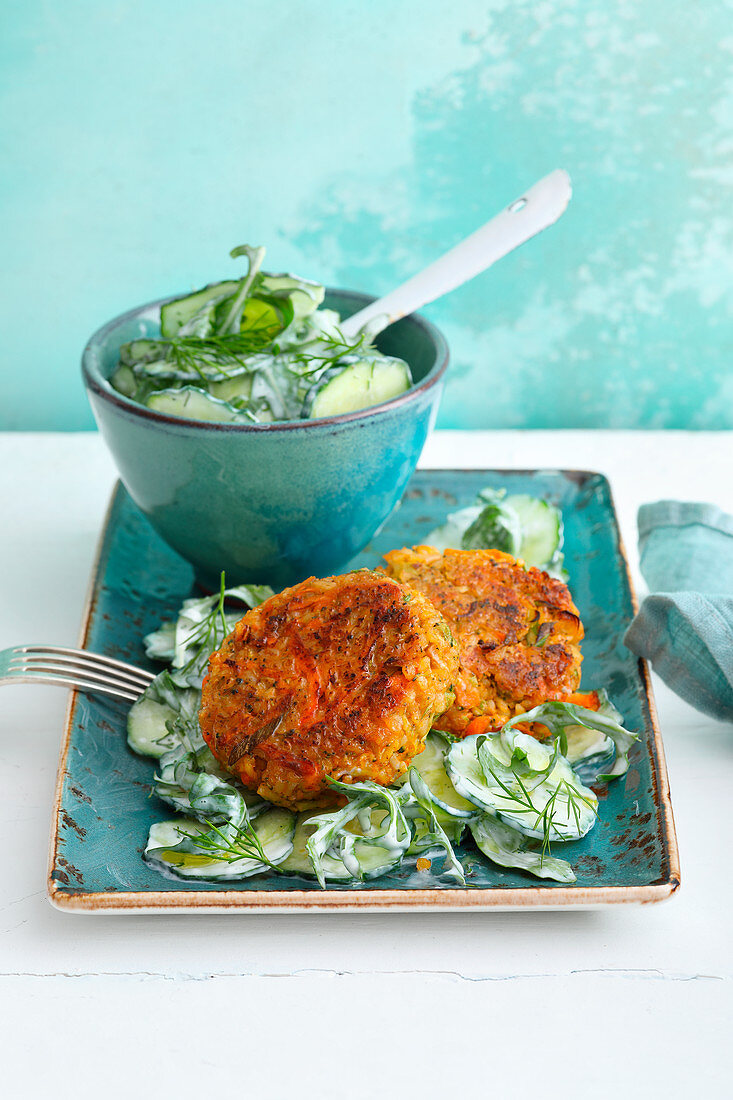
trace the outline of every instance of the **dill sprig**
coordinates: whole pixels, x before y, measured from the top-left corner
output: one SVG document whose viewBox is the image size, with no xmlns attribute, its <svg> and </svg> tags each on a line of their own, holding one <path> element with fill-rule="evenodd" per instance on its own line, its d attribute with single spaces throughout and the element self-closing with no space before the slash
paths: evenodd
<svg viewBox="0 0 733 1100">
<path fill-rule="evenodd" d="M 315 332 L 312 339 L 296 345 L 292 348 L 286 347 L 282 349 L 301 369 L 297 372 L 304 376 L 316 373 L 337 363 L 348 355 L 356 355 L 371 349 L 372 345 L 369 337 L 364 332 L 355 338 L 346 338 L 340 329 L 336 328 L 335 334 L 324 332 Z"/>
<path fill-rule="evenodd" d="M 179 372 L 194 372 L 204 383 L 209 381 L 206 369 L 212 370 L 227 379 L 252 369 L 248 357 L 263 351 L 271 342 L 271 332 L 262 324 L 253 326 L 238 334 L 230 335 L 193 336 L 173 337 L 167 344 L 165 359 Z"/>
<path fill-rule="evenodd" d="M 256 369 L 251 357 L 266 353 L 275 358 L 282 358 L 289 370 L 303 377 L 315 375 L 336 364 L 345 357 L 365 352 L 373 346 L 365 333 L 354 339 L 348 339 L 337 329 L 336 334 L 317 332 L 307 341 L 290 345 L 287 340 L 278 340 L 287 329 L 273 337 L 271 320 L 263 316 L 238 333 L 214 334 L 205 336 L 187 335 L 148 341 L 160 345 L 161 353 L 158 361 L 169 365 L 173 372 L 194 377 L 207 386 L 214 374 L 225 381 Z M 144 373 L 144 363 L 139 367 Z"/>
<path fill-rule="evenodd" d="M 574 788 L 565 778 L 561 778 L 542 807 L 537 806 L 533 801 L 532 796 L 536 790 L 544 784 L 551 773 L 561 747 L 556 743 L 554 752 L 547 766 L 538 776 L 537 782 L 532 786 L 526 784 L 516 769 L 511 772 L 519 788 L 519 792 L 505 781 L 490 762 L 488 753 L 482 753 L 480 759 L 482 769 L 487 772 L 504 794 L 505 798 L 513 804 L 512 813 L 519 816 L 532 815 L 533 819 L 528 824 L 533 831 L 542 828 L 542 843 L 540 865 L 551 852 L 551 840 L 553 831 L 556 835 L 556 840 L 565 841 L 573 839 L 572 834 L 564 835 L 555 823 L 554 814 L 559 797 L 564 797 L 576 823 L 576 829 L 579 834 L 581 826 L 580 816 L 583 804 L 589 808 L 596 817 L 598 812 L 595 803 Z"/>
<path fill-rule="evenodd" d="M 560 831 L 554 823 L 553 813 L 557 798 L 564 794 L 569 809 L 573 814 L 578 834 L 581 827 L 580 817 L 582 804 L 588 807 L 594 815 L 598 816 L 597 806 L 589 799 L 573 788 L 571 784 L 565 779 L 561 779 L 558 783 L 544 807 L 535 827 L 542 821 L 543 833 L 540 865 L 544 862 L 545 856 L 551 855 L 550 837 L 553 829 L 557 834 L 557 838 L 561 840 L 570 840 L 574 838 L 570 835 L 562 836 Z"/>
<path fill-rule="evenodd" d="M 269 866 L 274 866 L 265 853 L 259 838 L 251 823 L 246 820 L 241 826 L 230 822 L 222 828 L 209 821 L 204 821 L 208 828 L 208 832 L 193 835 L 180 829 L 176 829 L 182 840 L 188 841 L 198 854 L 229 863 L 233 863 L 243 859 L 255 859 Z"/>
<path fill-rule="evenodd" d="M 220 577 L 220 590 L 216 602 L 209 613 L 196 628 L 186 643 L 195 647 L 193 655 L 180 670 L 182 674 L 199 669 L 202 656 L 207 659 L 220 642 L 229 632 L 229 627 L 224 609 L 226 597 L 226 583 L 225 574 L 222 570 Z"/>
</svg>

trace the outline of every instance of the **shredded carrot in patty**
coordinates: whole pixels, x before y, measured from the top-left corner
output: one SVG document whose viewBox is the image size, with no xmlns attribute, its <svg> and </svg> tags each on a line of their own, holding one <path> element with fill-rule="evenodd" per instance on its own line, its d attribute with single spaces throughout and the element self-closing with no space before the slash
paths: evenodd
<svg viewBox="0 0 733 1100">
<path fill-rule="evenodd" d="M 507 720 L 547 701 L 570 699 L 580 682 L 582 623 L 566 584 L 535 568 L 526 569 L 521 562 L 497 550 L 438 550 L 425 546 L 396 549 L 385 555 L 387 575 L 427 596 L 446 621 L 459 647 L 460 667 L 454 686 L 456 700 L 440 720 L 439 729 L 461 736 L 499 730 Z M 534 736 L 544 736 L 536 725 L 529 730 Z"/>
<path fill-rule="evenodd" d="M 564 701 L 590 710 L 597 711 L 600 706 L 600 699 L 597 691 L 589 692 L 576 692 L 566 697 Z"/>
<path fill-rule="evenodd" d="M 478 716 L 470 720 L 465 730 L 465 734 L 469 736 L 473 735 L 482 734 L 493 729 L 493 721 L 491 717 L 487 716 Z"/>
<path fill-rule="evenodd" d="M 410 762 L 422 749 L 432 721 L 451 704 L 458 667 L 458 655 L 445 622 L 430 601 L 379 573 L 361 571 L 341 576 L 307 580 L 276 595 L 248 612 L 211 657 L 199 715 L 204 738 L 218 760 L 247 787 L 274 803 L 294 809 L 314 809 L 339 804 L 344 798 L 330 787 L 329 778 L 355 782 L 365 779 L 387 785 L 406 772 Z"/>
</svg>

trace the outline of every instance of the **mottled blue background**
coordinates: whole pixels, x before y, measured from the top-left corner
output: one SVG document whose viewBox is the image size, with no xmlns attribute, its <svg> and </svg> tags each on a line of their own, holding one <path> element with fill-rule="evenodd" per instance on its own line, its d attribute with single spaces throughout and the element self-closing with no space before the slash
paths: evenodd
<svg viewBox="0 0 733 1100">
<path fill-rule="evenodd" d="M 576 188 L 570 210 L 556 227 L 426 312 L 446 330 L 454 359 L 439 423 L 445 427 L 733 427 L 730 327 L 732 268 L 733 8 L 723 0 L 461 0 L 325 0 L 258 4 L 237 0 L 130 2 L 4 0 L 0 71 L 3 357 L 0 379 L 0 428 L 76 429 L 93 426 L 78 374 L 79 353 L 89 332 L 111 316 L 135 304 L 233 274 L 227 251 L 241 241 L 268 244 L 268 264 L 371 293 L 383 293 L 483 222 L 535 179 L 558 165 L 569 169 Z"/>
</svg>

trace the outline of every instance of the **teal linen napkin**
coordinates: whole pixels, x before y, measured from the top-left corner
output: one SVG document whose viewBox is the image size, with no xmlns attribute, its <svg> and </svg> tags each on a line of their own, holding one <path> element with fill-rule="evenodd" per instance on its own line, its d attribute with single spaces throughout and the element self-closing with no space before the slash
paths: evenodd
<svg viewBox="0 0 733 1100">
<path fill-rule="evenodd" d="M 701 711 L 719 719 L 733 721 L 733 517 L 713 505 L 666 501 L 641 506 L 638 517 L 641 570 L 650 591 L 625 635 L 625 644 L 636 654 L 649 660 L 656 673 L 680 696 Z"/>
</svg>

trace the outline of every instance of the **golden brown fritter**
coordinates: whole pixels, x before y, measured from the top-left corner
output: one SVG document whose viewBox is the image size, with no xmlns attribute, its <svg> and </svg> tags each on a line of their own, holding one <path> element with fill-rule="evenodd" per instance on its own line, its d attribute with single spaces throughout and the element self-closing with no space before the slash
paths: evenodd
<svg viewBox="0 0 733 1100">
<path fill-rule="evenodd" d="M 458 664 L 457 648 L 442 617 L 428 600 L 379 573 L 363 570 L 342 576 L 306 580 L 249 611 L 210 659 L 208 677 L 204 680 L 200 720 L 204 737 L 217 759 L 246 786 L 274 803 L 298 810 L 338 804 L 339 798 L 328 785 L 327 776 L 347 782 L 369 779 L 387 786 L 402 774 L 423 745 L 434 719 L 451 705 Z"/>
<path fill-rule="evenodd" d="M 457 640 L 460 652 L 460 670 L 455 684 L 456 700 L 436 724 L 440 729 L 461 735 L 499 729 L 508 719 L 545 701 L 569 697 L 577 688 L 580 680 L 582 625 L 566 584 L 535 568 L 528 569 L 509 555 L 495 550 L 446 550 L 443 554 L 429 546 L 394 550 L 385 556 L 389 576 L 423 593 L 443 615 Z"/>
</svg>

